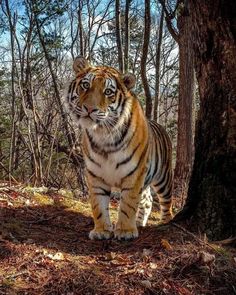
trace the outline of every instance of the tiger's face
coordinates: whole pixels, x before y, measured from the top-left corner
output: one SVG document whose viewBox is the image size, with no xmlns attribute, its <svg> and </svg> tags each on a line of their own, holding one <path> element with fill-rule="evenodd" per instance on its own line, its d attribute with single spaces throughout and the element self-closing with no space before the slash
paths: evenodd
<svg viewBox="0 0 236 295">
<path fill-rule="evenodd" d="M 132 81 L 132 87 L 134 86 L 135 78 L 129 74 L 129 76 L 122 77 L 120 73 L 114 69 L 109 67 L 90 67 L 87 61 L 83 57 L 78 57 L 74 63 L 74 69 L 77 75 L 70 85 L 68 97 L 67 96 L 70 110 L 76 117 L 78 123 L 82 128 L 91 129 L 104 128 L 110 131 L 117 123 L 123 110 L 124 103 L 127 93 L 130 88 Z"/>
</svg>

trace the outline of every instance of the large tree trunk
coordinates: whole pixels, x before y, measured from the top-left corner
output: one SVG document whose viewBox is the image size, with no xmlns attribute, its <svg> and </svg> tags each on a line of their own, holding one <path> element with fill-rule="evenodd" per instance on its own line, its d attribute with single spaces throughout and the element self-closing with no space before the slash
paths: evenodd
<svg viewBox="0 0 236 295">
<path fill-rule="evenodd" d="M 193 150 L 193 115 L 193 106 L 195 87 L 194 70 L 193 59 L 192 40 L 190 32 L 191 28 L 189 13 L 186 4 L 185 6 L 180 14 L 177 21 L 179 32 L 178 45 L 179 43 L 179 90 L 178 113 L 178 131 L 177 140 L 176 163 L 174 174 L 174 188 L 173 193 L 175 196 L 185 198 L 192 166 Z"/>
<path fill-rule="evenodd" d="M 192 216 L 192 224 L 197 225 L 200 229 L 206 233 L 209 238 L 216 240 L 225 238 L 236 235 L 236 148 L 236 8 L 234 0 L 223 1 L 217 0 L 205 0 L 199 1 L 189 0 L 192 32 L 195 61 L 196 76 L 199 84 L 200 102 L 200 109 L 196 133 L 195 158 L 186 205 L 179 217 L 183 217 Z"/>
</svg>

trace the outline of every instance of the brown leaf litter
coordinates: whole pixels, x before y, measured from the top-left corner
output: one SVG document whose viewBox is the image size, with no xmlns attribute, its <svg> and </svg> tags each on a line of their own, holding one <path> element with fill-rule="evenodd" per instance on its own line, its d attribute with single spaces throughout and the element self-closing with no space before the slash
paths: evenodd
<svg viewBox="0 0 236 295">
<path fill-rule="evenodd" d="M 30 193 L 20 189 L 8 187 L 0 191 L 0 294 L 44 295 L 42 294 L 79 295 L 107 294 L 122 295 L 130 294 L 134 295 L 151 294 L 175 295 L 206 294 L 236 294 L 236 251 L 230 245 L 218 242 L 214 244 L 206 241 L 199 236 L 188 232 L 182 225 L 157 225 L 158 214 L 153 213 L 147 227 L 140 230 L 139 238 L 129 242 L 112 240 L 108 241 L 90 241 L 87 234 L 93 227 L 89 206 L 87 202 L 53 193 L 49 195 L 37 193 Z M 112 204 L 112 216 L 117 210 L 117 203 L 115 200 Z"/>
</svg>

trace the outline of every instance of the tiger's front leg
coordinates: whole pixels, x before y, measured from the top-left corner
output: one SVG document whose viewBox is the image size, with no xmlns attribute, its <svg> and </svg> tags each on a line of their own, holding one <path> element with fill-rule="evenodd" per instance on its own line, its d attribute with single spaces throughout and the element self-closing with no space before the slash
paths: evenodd
<svg viewBox="0 0 236 295">
<path fill-rule="evenodd" d="M 136 217 L 140 200 L 143 183 L 143 175 L 139 175 L 136 181 L 131 185 L 130 181 L 126 181 L 122 186 L 121 195 L 121 199 L 119 208 L 118 219 L 115 230 L 114 234 L 116 239 L 120 240 L 124 239 L 125 240 L 129 240 L 138 237 L 138 231 L 136 223 Z"/>
<path fill-rule="evenodd" d="M 92 240 L 97 240 L 108 239 L 113 236 L 113 228 L 110 219 L 109 212 L 109 208 L 110 194 L 111 190 L 101 179 L 91 176 L 87 177 L 89 189 L 90 197 L 90 202 L 93 215 L 94 224 L 94 228 L 89 234 L 89 238 Z"/>
</svg>

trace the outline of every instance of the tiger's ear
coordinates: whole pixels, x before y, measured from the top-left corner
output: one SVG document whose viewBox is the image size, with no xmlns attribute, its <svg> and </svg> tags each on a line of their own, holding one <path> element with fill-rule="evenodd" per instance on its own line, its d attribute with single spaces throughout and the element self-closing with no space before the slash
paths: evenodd
<svg viewBox="0 0 236 295">
<path fill-rule="evenodd" d="M 73 68 L 76 74 L 84 70 L 89 67 L 89 63 L 84 57 L 80 56 L 76 57 L 73 63 Z"/>
<path fill-rule="evenodd" d="M 127 75 L 126 73 L 123 77 L 123 81 L 125 85 L 128 90 L 132 89 L 135 85 L 136 81 L 136 77 L 133 74 L 129 73 Z"/>
</svg>

